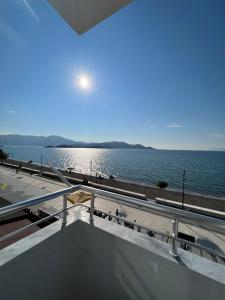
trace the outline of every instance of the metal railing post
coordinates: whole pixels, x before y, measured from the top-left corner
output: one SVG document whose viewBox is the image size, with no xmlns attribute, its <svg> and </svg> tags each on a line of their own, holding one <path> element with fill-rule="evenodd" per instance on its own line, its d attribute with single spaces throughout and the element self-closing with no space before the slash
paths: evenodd
<svg viewBox="0 0 225 300">
<path fill-rule="evenodd" d="M 89 221 L 90 219 L 90 224 L 93 224 L 94 219 L 93 214 L 94 216 L 94 211 L 95 207 L 94 209 L 95 196 L 94 193 L 92 193 L 91 200 L 90 212 L 90 216 Z"/>
<path fill-rule="evenodd" d="M 172 221 L 172 236 L 176 238 L 177 236 L 178 238 L 178 221 L 175 217 Z M 172 247 L 170 252 L 173 257 L 177 257 L 178 256 L 177 249 L 177 243 L 175 239 L 173 237 L 172 242 Z"/>
<path fill-rule="evenodd" d="M 63 206 L 62 221 L 62 227 L 60 228 L 64 228 L 66 226 L 67 222 L 67 195 L 64 195 L 63 198 Z"/>
</svg>

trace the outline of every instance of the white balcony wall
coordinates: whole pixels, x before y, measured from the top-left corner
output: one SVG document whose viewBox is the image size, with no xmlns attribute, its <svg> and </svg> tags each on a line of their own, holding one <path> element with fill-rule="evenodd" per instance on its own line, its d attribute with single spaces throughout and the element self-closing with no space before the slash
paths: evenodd
<svg viewBox="0 0 225 300">
<path fill-rule="evenodd" d="M 99 228 L 91 227 L 87 222 L 77 221 L 25 252 L 16 257 L 0 267 L 0 300 L 16 300 L 49 300 L 106 299 L 131 299 L 164 300 L 198 299 L 213 300 L 225 299 L 225 285 L 192 271 L 182 264 L 178 264 L 161 256 L 160 251 L 150 252 L 128 241 L 117 236 L 123 236 L 123 231 L 128 229 L 118 225 L 117 235 L 111 234 Z"/>
</svg>

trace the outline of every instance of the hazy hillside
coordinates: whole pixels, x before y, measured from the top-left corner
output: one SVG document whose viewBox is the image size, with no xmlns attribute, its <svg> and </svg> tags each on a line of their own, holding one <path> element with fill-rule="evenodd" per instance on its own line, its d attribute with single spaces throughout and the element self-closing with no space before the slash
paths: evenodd
<svg viewBox="0 0 225 300">
<path fill-rule="evenodd" d="M 93 143 L 78 142 L 59 136 L 54 135 L 45 137 L 43 136 L 37 136 L 29 135 L 31 136 L 9 134 L 11 135 L 0 135 L 0 145 L 17 146 L 47 146 L 51 147 L 70 148 L 109 148 L 114 149 L 112 148 L 123 149 L 153 149 L 150 147 L 146 147 L 140 144 L 133 145 L 123 142 L 119 142 L 115 141 L 111 142 Z"/>
<path fill-rule="evenodd" d="M 37 136 L 29 135 L 31 136 L 9 134 L 11 135 L 0 135 L 0 144 L 3 145 L 22 146 L 42 146 L 53 145 L 66 144 L 70 145 L 75 143 L 74 141 L 58 136 L 53 136 L 55 135 L 45 137 L 43 136 Z"/>
</svg>

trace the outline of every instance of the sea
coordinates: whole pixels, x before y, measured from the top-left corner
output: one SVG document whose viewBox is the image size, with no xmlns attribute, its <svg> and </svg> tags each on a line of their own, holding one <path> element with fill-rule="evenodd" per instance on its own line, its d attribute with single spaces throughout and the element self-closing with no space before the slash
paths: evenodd
<svg viewBox="0 0 225 300">
<path fill-rule="evenodd" d="M 225 198 L 225 152 L 220 151 L 192 151 L 170 150 L 131 149 L 104 149 L 82 148 L 52 148 L 25 146 L 5 146 L 1 149 L 10 154 L 10 158 L 26 161 L 31 160 L 36 163 L 42 163 L 47 165 L 49 161 L 59 168 L 64 169 L 71 167 L 77 172 L 92 175 L 100 174 L 107 177 L 113 174 L 118 180 L 122 180 L 151 186 L 156 184 L 159 181 L 166 181 L 169 189 L 182 190 L 184 178 L 184 185 L 185 191 L 212 196 Z"/>
</svg>

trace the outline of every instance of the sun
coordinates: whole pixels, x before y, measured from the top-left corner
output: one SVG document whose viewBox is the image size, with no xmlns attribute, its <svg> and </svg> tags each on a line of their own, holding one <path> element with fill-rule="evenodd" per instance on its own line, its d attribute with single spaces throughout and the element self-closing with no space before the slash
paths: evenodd
<svg viewBox="0 0 225 300">
<path fill-rule="evenodd" d="M 89 90 L 91 87 L 91 82 L 89 77 L 85 75 L 83 75 L 79 77 L 77 81 L 78 87 L 83 90 Z"/>
<path fill-rule="evenodd" d="M 84 77 L 81 77 L 79 81 L 80 86 L 82 86 L 80 87 L 84 89 L 88 88 L 89 84 L 89 82 L 88 78 Z"/>
</svg>

